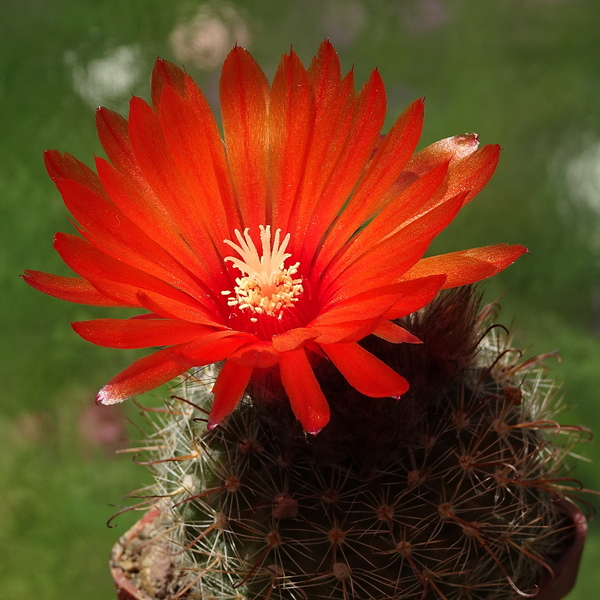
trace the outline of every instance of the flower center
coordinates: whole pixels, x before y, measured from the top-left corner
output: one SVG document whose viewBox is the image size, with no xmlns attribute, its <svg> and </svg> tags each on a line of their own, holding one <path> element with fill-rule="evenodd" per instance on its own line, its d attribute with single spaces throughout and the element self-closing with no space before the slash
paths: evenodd
<svg viewBox="0 0 600 600">
<path fill-rule="evenodd" d="M 228 297 L 228 305 L 251 311 L 259 315 L 266 315 L 281 319 L 285 308 L 290 308 L 303 292 L 302 279 L 292 277 L 298 272 L 299 262 L 285 269 L 284 262 L 292 255 L 285 252 L 291 236 L 287 233 L 280 243 L 281 230 L 277 229 L 271 246 L 271 226 L 259 225 L 262 250 L 262 256 L 259 256 L 258 251 L 249 234 L 249 228 L 245 229 L 243 235 L 236 229 L 234 233 L 240 245 L 228 240 L 223 241 L 235 250 L 242 258 L 227 257 L 223 260 L 229 261 L 245 275 L 236 279 L 234 293 L 226 289 L 220 293 Z M 250 320 L 255 323 L 258 317 L 254 316 Z"/>
</svg>

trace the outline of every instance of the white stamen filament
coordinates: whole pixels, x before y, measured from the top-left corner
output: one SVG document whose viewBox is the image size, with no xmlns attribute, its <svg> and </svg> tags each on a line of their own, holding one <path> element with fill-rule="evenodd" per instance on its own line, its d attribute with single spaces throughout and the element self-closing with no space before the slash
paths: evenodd
<svg viewBox="0 0 600 600">
<path fill-rule="evenodd" d="M 292 278 L 298 272 L 299 262 L 286 268 L 283 263 L 292 255 L 285 252 L 291 236 L 287 234 L 280 243 L 281 230 L 277 228 L 271 248 L 271 226 L 259 225 L 262 251 L 261 257 L 246 228 L 242 236 L 239 230 L 234 231 L 239 245 L 229 240 L 223 241 L 235 250 L 242 258 L 227 257 L 223 260 L 229 261 L 246 276 L 235 279 L 235 296 L 228 290 L 221 291 L 222 295 L 228 295 L 228 306 L 237 306 L 243 310 L 250 310 L 256 313 L 282 318 L 283 309 L 291 307 L 303 291 L 302 278 Z M 251 321 L 256 322 L 257 318 L 252 316 Z"/>
</svg>

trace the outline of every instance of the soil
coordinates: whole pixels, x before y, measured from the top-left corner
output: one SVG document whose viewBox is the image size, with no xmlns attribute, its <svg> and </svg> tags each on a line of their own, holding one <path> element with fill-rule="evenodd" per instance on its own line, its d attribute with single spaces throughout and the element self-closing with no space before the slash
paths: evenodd
<svg viewBox="0 0 600 600">
<path fill-rule="evenodd" d="M 160 535 L 168 531 L 168 525 L 165 521 L 165 517 L 159 509 L 152 509 L 144 517 L 122 536 L 114 547 L 111 556 L 111 570 L 117 586 L 118 600 L 161 600 L 170 597 L 177 579 L 177 570 L 173 558 L 173 551 L 166 540 L 161 539 Z M 181 594 L 177 598 L 183 598 L 187 595 Z"/>
</svg>

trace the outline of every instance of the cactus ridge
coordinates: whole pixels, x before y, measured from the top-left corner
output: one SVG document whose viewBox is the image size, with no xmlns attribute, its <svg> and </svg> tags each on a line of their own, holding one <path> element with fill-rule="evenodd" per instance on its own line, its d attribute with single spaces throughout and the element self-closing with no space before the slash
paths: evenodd
<svg viewBox="0 0 600 600">
<path fill-rule="evenodd" d="M 562 474 L 562 461 L 585 431 L 579 428 L 561 428 L 551 417 L 561 402 L 553 383 L 547 379 L 542 359 L 523 361 L 499 328 L 491 328 L 479 343 L 475 362 L 460 371 L 433 402 L 428 404 L 411 429 L 411 435 L 385 452 L 322 452 L 315 439 L 272 424 L 263 412 L 269 408 L 246 400 L 223 425 L 209 432 L 206 426 L 214 368 L 204 368 L 191 374 L 167 403 L 164 413 L 150 413 L 154 429 L 145 449 L 156 481 L 152 502 L 159 498 L 163 517 L 163 536 L 178 572 L 171 585 L 172 598 L 295 600 L 329 599 L 334 600 L 509 600 L 536 595 L 538 582 L 553 578 L 553 566 L 570 542 L 574 530 L 561 505 L 566 493 L 578 486 Z"/>
</svg>

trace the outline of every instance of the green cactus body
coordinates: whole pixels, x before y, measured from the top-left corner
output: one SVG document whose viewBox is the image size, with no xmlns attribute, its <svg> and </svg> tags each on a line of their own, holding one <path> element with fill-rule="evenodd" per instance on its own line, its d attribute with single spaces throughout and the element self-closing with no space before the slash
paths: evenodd
<svg viewBox="0 0 600 600">
<path fill-rule="evenodd" d="M 265 378 L 246 401 L 222 426 L 208 432 L 206 420 L 214 371 L 200 370 L 186 378 L 161 415 L 146 451 L 156 479 L 153 500 L 158 499 L 162 515 L 157 536 L 171 560 L 172 571 L 154 597 L 221 599 L 499 600 L 534 596 L 540 583 L 552 579 L 553 566 L 573 538 L 573 523 L 567 518 L 561 489 L 570 484 L 561 478 L 563 458 L 582 429 L 561 430 L 550 418 L 557 404 L 554 386 L 546 380 L 541 361 L 521 361 L 503 332 L 494 327 L 482 335 L 485 320 L 478 316 L 471 290 L 448 294 L 405 323 L 424 340 L 423 346 L 382 346 L 376 351 L 389 363 L 402 362 L 414 382 L 408 399 L 376 401 L 354 396 L 326 369 L 318 375 L 325 390 L 331 377 L 332 424 L 316 437 L 304 435 L 278 394 L 277 383 Z M 558 433 L 567 433 L 567 443 L 556 444 Z"/>
</svg>

